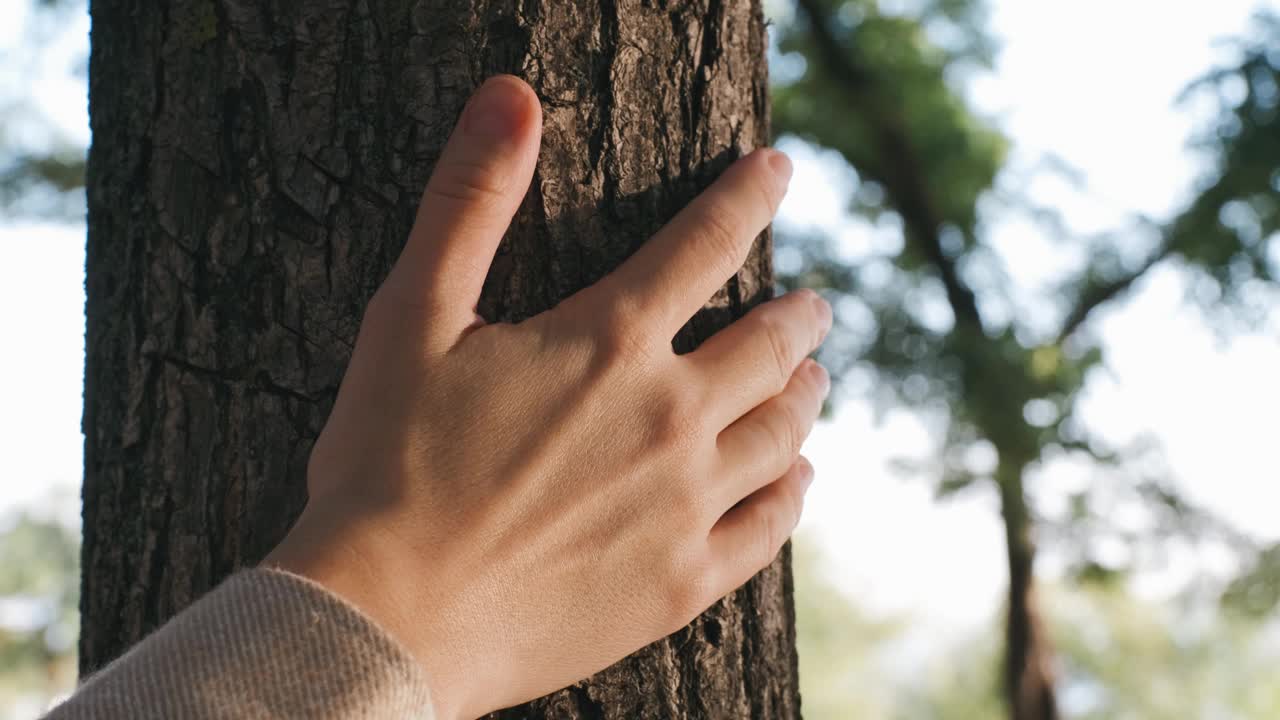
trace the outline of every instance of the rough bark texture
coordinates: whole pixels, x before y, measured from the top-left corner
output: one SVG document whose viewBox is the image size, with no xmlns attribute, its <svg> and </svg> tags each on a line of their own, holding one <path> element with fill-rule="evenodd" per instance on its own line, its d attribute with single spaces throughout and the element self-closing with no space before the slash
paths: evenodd
<svg viewBox="0 0 1280 720">
<path fill-rule="evenodd" d="M 281 537 L 303 504 L 306 459 L 335 395 L 365 304 L 406 238 L 422 186 L 466 98 L 489 74 L 511 71 L 532 83 L 546 113 L 543 152 L 530 192 L 497 257 L 480 310 L 491 320 L 519 320 L 549 307 L 615 266 L 732 160 L 768 140 L 765 35 L 759 2 L 595 0 L 296 0 L 94 0 L 92 27 L 86 366 L 82 672 L 97 669 L 240 566 L 256 562 Z M 796 718 L 799 714 L 789 565 L 783 559 L 691 625 L 590 680 L 502 716 L 538 718 Z M 744 268 L 675 341 L 684 351 L 772 292 L 769 236 L 764 235 Z"/>
</svg>

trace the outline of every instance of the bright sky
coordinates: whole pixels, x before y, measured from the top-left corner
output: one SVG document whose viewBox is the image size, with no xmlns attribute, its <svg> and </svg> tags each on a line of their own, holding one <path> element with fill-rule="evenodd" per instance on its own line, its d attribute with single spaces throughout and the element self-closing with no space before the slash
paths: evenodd
<svg viewBox="0 0 1280 720">
<path fill-rule="evenodd" d="M 1164 217 L 1186 199 L 1203 160 L 1183 149 L 1202 114 L 1172 107 L 1182 87 L 1224 56 L 1214 40 L 1242 32 L 1257 1 L 1238 0 L 1192 3 L 1145 0 L 1056 2 L 995 1 L 995 31 L 1005 44 L 995 72 L 975 79 L 967 90 L 981 109 L 998 120 L 1015 141 L 1012 175 L 1004 183 L 1020 182 L 1046 153 L 1063 158 L 1085 174 L 1084 193 L 1041 175 L 1025 183 L 1033 199 L 1063 209 L 1077 231 L 1123 227 L 1129 211 Z M 1274 428 L 1280 427 L 1280 324 L 1218 346 L 1205 322 L 1181 303 L 1181 278 L 1174 272 L 1155 272 L 1129 301 L 1099 317 L 1097 325 L 1108 343 L 1112 371 L 1091 383 L 1084 408 L 1090 422 L 1117 443 L 1147 432 L 1158 438 L 1179 481 L 1195 498 L 1263 537 L 1280 537 Z M 884 612 L 910 612 L 939 628 L 955 630 L 986 621 L 998 605 L 1005 579 L 1002 536 L 992 493 L 979 491 L 938 506 L 927 487 L 891 474 L 888 459 L 925 453 L 934 442 L 917 422 L 899 413 L 877 427 L 867 406 L 849 399 L 833 420 L 818 426 L 805 449 L 819 470 L 801 529 L 820 540 L 840 585 L 862 604 Z M 6 341 L 0 376 L 0 514 L 15 507 L 47 507 L 51 488 L 63 492 L 55 512 L 75 522 L 82 449 L 79 430 L 83 344 L 83 228 L 0 222 L 0 328 Z M 865 242 L 866 227 L 842 222 L 847 176 L 829 159 L 791 143 L 797 171 L 780 222 L 819 224 L 854 243 Z M 991 238 L 1028 297 L 1073 258 L 1033 226 L 1012 217 L 993 226 Z M 32 76 L 0 70 L 0 88 L 25 83 L 40 88 L 39 104 L 78 138 L 87 136 L 83 87 L 55 69 Z M 1084 469 L 1062 465 L 1045 470 L 1045 483 L 1056 489 L 1084 481 Z M 1188 556 L 1150 583 L 1157 590 L 1200 566 Z M 22 24 L 0 25 L 0 47 L 13 47 Z M 71 45 L 87 31 L 86 20 L 68 35 Z"/>
</svg>

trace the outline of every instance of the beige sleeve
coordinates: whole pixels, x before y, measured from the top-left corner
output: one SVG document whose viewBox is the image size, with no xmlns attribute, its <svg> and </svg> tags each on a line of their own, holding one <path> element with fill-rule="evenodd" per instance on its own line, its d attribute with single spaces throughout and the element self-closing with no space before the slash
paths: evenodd
<svg viewBox="0 0 1280 720">
<path fill-rule="evenodd" d="M 87 678 L 66 702 L 52 710 L 47 720 L 191 718 L 195 720 L 257 718 L 417 718 L 429 720 L 433 717 L 427 685 L 421 669 L 395 641 L 358 610 L 309 580 L 276 569 L 255 569 L 238 572 L 102 670 Z"/>
</svg>

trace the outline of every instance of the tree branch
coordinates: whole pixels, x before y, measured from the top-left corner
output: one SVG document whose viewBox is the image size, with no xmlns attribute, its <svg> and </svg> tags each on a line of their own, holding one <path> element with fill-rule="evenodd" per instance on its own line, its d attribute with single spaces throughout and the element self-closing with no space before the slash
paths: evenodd
<svg viewBox="0 0 1280 720">
<path fill-rule="evenodd" d="M 945 253 L 940 239 L 941 219 L 936 209 L 914 148 L 905 130 L 905 122 L 890 104 L 877 97 L 878 80 L 858 62 L 852 48 L 844 46 L 837 38 L 828 23 L 825 10 L 819 0 L 797 0 L 807 18 L 817 50 L 824 63 L 852 96 L 872 132 L 883 160 L 879 173 L 870 175 L 883 184 L 894 206 L 903 218 L 907 238 L 935 269 L 945 289 L 957 326 L 981 330 L 981 319 L 974 293 L 959 276 L 954 260 Z"/>
<path fill-rule="evenodd" d="M 1106 284 L 1090 289 L 1083 293 L 1079 301 L 1066 318 L 1057 339 L 1059 346 L 1066 341 L 1086 322 L 1094 311 L 1111 300 L 1124 293 L 1153 267 L 1168 257 L 1173 251 L 1172 244 L 1165 243 L 1135 270 Z"/>
</svg>

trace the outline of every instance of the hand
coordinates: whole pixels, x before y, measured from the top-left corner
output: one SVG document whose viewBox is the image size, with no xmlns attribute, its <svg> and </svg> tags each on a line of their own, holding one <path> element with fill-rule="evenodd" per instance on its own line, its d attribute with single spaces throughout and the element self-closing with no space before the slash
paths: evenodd
<svg viewBox="0 0 1280 720">
<path fill-rule="evenodd" d="M 368 305 L 351 361 L 330 417 L 313 450 L 308 469 L 309 501 L 296 526 L 266 561 L 312 578 L 357 606 L 403 643 L 426 670 L 439 718 L 472 717 L 540 696 L 585 677 L 681 627 L 771 562 L 795 526 L 813 469 L 798 454 L 829 388 L 827 373 L 807 357 L 832 325 L 831 309 L 816 293 L 801 290 L 762 305 L 685 356 L 672 353 L 671 337 L 739 267 L 785 193 L 791 164 L 779 151 L 757 150 L 736 163 L 617 270 L 549 311 L 518 324 L 484 324 L 474 312 L 489 261 L 531 180 L 540 141 L 542 113 L 532 89 L 510 75 L 489 80 L 470 101 L 426 188 L 415 225 L 398 262 Z"/>
</svg>

